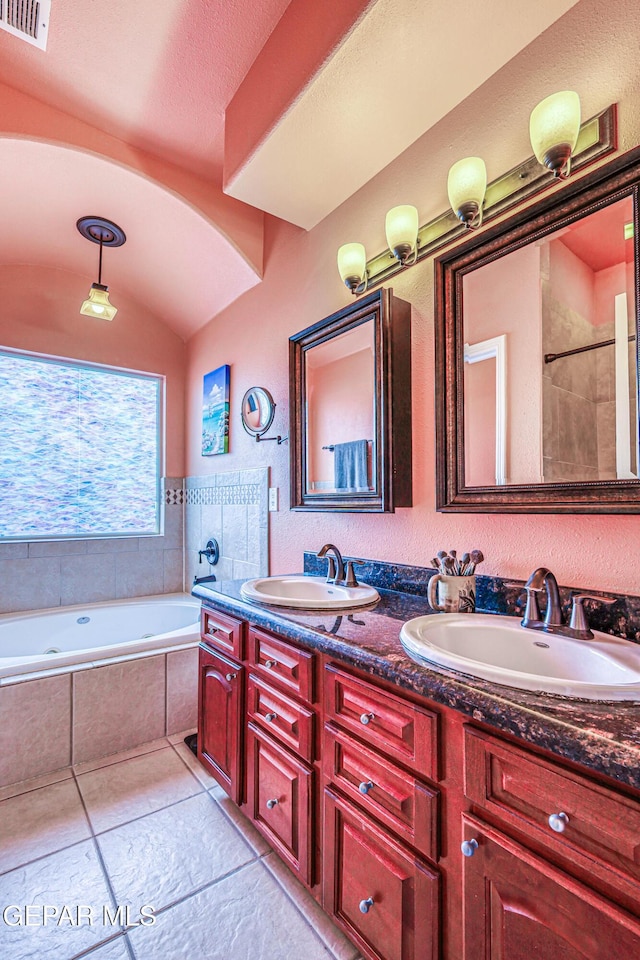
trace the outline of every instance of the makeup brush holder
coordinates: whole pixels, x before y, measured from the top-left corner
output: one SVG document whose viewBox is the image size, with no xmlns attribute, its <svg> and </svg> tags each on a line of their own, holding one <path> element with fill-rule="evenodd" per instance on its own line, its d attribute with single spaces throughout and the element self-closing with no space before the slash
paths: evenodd
<svg viewBox="0 0 640 960">
<path fill-rule="evenodd" d="M 476 586 L 476 575 L 464 576 L 452 576 L 438 573 L 430 578 L 428 585 L 428 601 L 433 610 L 449 613 L 475 613 Z"/>
</svg>

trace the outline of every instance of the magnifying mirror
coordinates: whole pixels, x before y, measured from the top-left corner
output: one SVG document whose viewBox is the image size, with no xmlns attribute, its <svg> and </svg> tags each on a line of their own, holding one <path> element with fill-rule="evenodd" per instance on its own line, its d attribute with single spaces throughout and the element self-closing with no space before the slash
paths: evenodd
<svg viewBox="0 0 640 960">
<path fill-rule="evenodd" d="M 242 424 L 247 433 L 256 437 L 263 435 L 270 427 L 273 421 L 275 412 L 275 404 L 269 391 L 264 388 L 253 386 L 246 391 L 242 400 L 241 410 Z"/>
</svg>

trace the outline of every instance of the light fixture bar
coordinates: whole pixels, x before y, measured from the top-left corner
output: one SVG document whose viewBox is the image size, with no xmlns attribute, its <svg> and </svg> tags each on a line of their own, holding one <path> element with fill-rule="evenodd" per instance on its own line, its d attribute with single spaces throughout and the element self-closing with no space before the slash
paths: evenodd
<svg viewBox="0 0 640 960">
<path fill-rule="evenodd" d="M 542 167 L 536 158 L 532 156 L 515 168 L 488 184 L 483 209 L 483 224 L 501 215 L 522 202 L 558 182 L 551 171 Z M 571 162 L 572 175 L 615 150 L 617 146 L 617 113 L 616 104 L 612 104 L 599 114 L 586 121 L 581 125 L 577 143 Z M 431 256 L 440 249 L 467 234 L 466 228 L 450 209 L 419 228 L 418 235 L 416 262 Z M 404 269 L 388 248 L 367 262 L 367 289 L 385 282 Z M 365 287 L 364 282 L 355 290 L 357 294 L 364 293 Z"/>
</svg>

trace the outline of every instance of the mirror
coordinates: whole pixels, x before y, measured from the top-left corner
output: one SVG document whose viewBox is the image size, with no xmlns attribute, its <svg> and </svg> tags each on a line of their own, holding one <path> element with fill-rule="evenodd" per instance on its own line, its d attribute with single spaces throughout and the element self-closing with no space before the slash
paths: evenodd
<svg viewBox="0 0 640 960">
<path fill-rule="evenodd" d="M 260 387 L 252 387 L 246 391 L 242 400 L 241 411 L 242 424 L 246 432 L 256 437 L 262 436 L 269 428 L 273 422 L 275 411 L 275 404 L 269 391 Z"/>
<path fill-rule="evenodd" d="M 290 391 L 295 434 L 292 449 L 292 509 L 386 512 L 411 503 L 410 362 L 410 306 L 393 297 L 390 290 L 379 291 L 290 338 Z"/>
<path fill-rule="evenodd" d="M 505 223 L 473 238 L 436 262 L 437 433 L 437 508 L 443 510 L 550 512 L 640 512 L 637 333 L 638 151 L 575 182 L 567 181 L 550 196 Z"/>
</svg>

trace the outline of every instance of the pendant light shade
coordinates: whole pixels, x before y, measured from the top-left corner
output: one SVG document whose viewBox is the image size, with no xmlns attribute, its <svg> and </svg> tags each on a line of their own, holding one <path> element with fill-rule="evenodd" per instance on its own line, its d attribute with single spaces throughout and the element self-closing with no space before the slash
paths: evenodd
<svg viewBox="0 0 640 960">
<path fill-rule="evenodd" d="M 76 226 L 80 233 L 87 239 L 98 244 L 100 248 L 99 259 L 99 272 L 98 281 L 92 284 L 88 297 L 82 304 L 80 311 L 82 315 L 110 321 L 115 317 L 118 309 L 109 302 L 108 287 L 102 283 L 102 258 L 103 246 L 121 246 L 127 241 L 123 230 L 116 224 L 103 218 L 90 216 L 78 220 Z"/>
<path fill-rule="evenodd" d="M 83 303 L 80 310 L 81 314 L 87 316 L 110 321 L 114 318 L 118 309 L 109 303 L 108 286 L 97 283 L 93 283 L 89 292 L 89 296 Z"/>
<path fill-rule="evenodd" d="M 345 244 L 338 249 L 337 258 L 338 270 L 343 281 L 353 294 L 358 288 L 366 278 L 366 253 L 364 245 L 360 243 L 354 242 Z"/>
<path fill-rule="evenodd" d="M 576 146 L 580 129 L 581 117 L 580 102 L 578 94 L 572 91 L 562 91 L 549 96 L 538 104 L 531 113 L 530 122 L 530 139 L 536 157 L 540 163 L 553 171 L 554 176 L 565 177 L 569 175 L 571 156 Z"/>
<path fill-rule="evenodd" d="M 417 252 L 418 220 L 418 212 L 415 206 L 409 205 L 401 205 L 393 208 L 388 211 L 385 224 L 387 243 L 394 256 L 403 264 L 407 263 L 412 253 Z"/>
<path fill-rule="evenodd" d="M 468 157 L 457 162 L 450 168 L 448 178 L 448 195 L 451 206 L 457 217 L 469 228 L 473 226 L 474 219 L 478 217 L 477 227 L 482 223 L 482 207 L 486 191 L 487 179 L 486 167 L 484 161 L 478 157 Z"/>
</svg>

